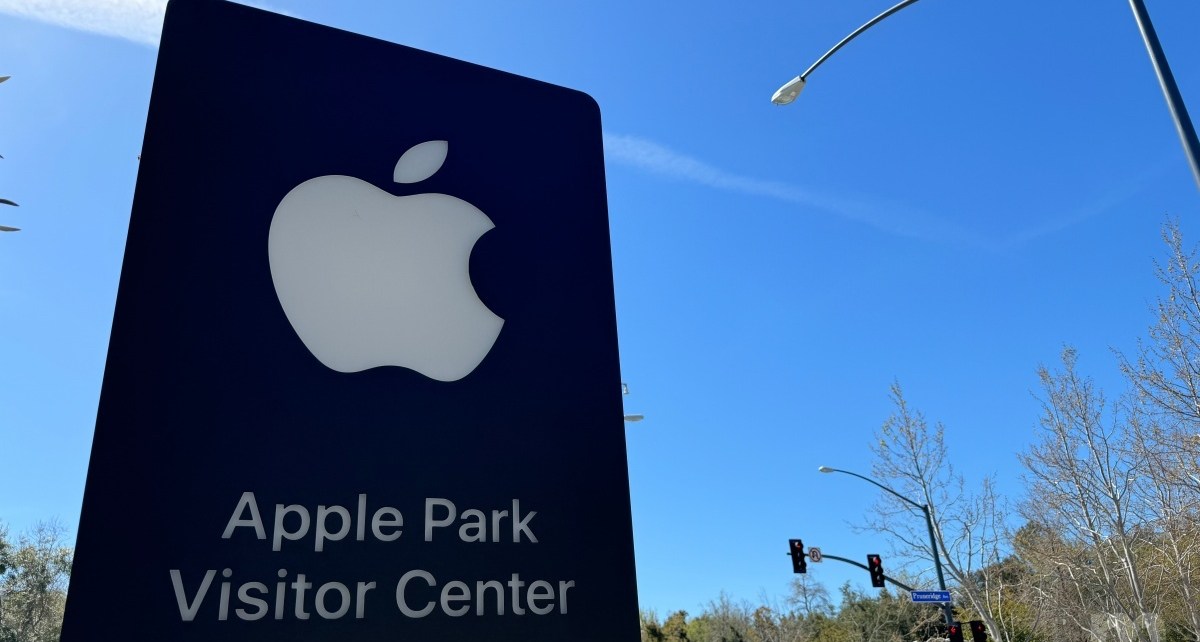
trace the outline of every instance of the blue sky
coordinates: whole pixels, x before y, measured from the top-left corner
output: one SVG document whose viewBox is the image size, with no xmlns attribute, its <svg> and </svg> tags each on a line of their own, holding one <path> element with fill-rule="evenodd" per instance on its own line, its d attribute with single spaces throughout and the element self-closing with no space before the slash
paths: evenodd
<svg viewBox="0 0 1200 642">
<path fill-rule="evenodd" d="M 627 429 L 640 602 L 646 609 L 698 611 L 723 591 L 738 599 L 781 598 L 791 577 L 784 541 L 792 536 L 849 558 L 890 550 L 882 536 L 851 531 L 875 498 L 873 488 L 849 477 L 818 475 L 818 464 L 869 472 L 871 437 L 889 413 L 888 385 L 899 380 L 912 404 L 943 424 L 954 465 L 972 481 L 994 472 L 1011 501 L 1020 500 L 1020 471 L 1015 454 L 1032 442 L 1037 416 L 1035 366 L 1054 362 L 1065 342 L 1081 350 L 1080 366 L 1115 395 L 1121 390 L 1112 350 L 1130 350 L 1153 319 L 1147 307 L 1159 293 L 1152 271 L 1167 215 L 1179 218 L 1187 238 L 1200 242 L 1200 198 L 1126 1 L 980 3 L 927 0 L 902 11 L 849 45 L 814 73 L 796 104 L 780 108 L 768 102 L 772 92 L 891 1 L 792 0 L 788 2 L 330 2 L 272 0 L 272 10 L 585 91 L 602 106 L 623 378 L 631 386 L 626 409 L 648 417 Z M 72 529 L 77 521 L 164 5 L 156 0 L 0 0 L 0 75 L 13 75 L 0 89 L 0 195 L 22 206 L 0 209 L 0 222 L 23 230 L 0 236 L 0 518 L 15 532 L 54 516 Z M 1200 116 L 1200 50 L 1192 36 L 1200 11 L 1195 2 L 1146 0 L 1185 98 Z M 809 570 L 832 589 L 845 580 L 866 585 L 866 574 L 826 562 Z"/>
</svg>

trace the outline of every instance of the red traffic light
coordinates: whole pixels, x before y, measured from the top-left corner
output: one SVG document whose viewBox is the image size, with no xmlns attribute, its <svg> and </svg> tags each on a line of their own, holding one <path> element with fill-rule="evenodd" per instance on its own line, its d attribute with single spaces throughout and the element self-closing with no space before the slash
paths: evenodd
<svg viewBox="0 0 1200 642">
<path fill-rule="evenodd" d="M 948 626 L 948 635 L 950 642 L 963 642 L 963 633 L 961 627 L 956 622 Z"/>
<path fill-rule="evenodd" d="M 872 587 L 881 588 L 885 586 L 885 575 L 882 566 L 880 554 L 867 554 L 868 569 L 870 574 Z"/>
<path fill-rule="evenodd" d="M 789 539 L 789 553 L 792 559 L 794 573 L 806 573 L 807 567 L 803 543 L 801 539 Z"/>
<path fill-rule="evenodd" d="M 969 626 L 972 634 L 973 642 L 987 642 L 987 630 L 984 622 L 980 620 L 974 620 L 969 622 Z"/>
</svg>

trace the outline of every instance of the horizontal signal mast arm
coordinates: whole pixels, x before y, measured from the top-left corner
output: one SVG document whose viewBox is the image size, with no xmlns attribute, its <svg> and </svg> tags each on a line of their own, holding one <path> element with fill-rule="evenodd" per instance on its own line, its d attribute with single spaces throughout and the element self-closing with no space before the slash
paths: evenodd
<svg viewBox="0 0 1200 642">
<path fill-rule="evenodd" d="M 822 552 L 822 558 L 826 559 L 830 559 L 850 564 L 860 568 L 870 573 L 870 569 L 865 565 L 856 561 L 838 556 Z M 885 574 L 883 579 L 904 590 L 911 591 L 917 590 Z"/>
</svg>

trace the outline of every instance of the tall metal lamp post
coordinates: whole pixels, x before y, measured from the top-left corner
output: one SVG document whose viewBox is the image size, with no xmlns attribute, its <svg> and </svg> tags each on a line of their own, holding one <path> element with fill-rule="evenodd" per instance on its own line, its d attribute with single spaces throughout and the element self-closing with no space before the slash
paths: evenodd
<svg viewBox="0 0 1200 642">
<path fill-rule="evenodd" d="M 19 231 L 19 228 L 2 225 L 0 225 L 0 232 L 12 232 Z M 0 205 L 18 206 L 16 203 L 8 199 L 0 198 Z M 0 84 L 6 81 L 11 77 L 6 75 L 4 76 L 0 76 Z"/>
<path fill-rule="evenodd" d="M 841 473 L 850 475 L 868 482 L 887 492 L 921 511 L 924 516 L 927 525 L 930 541 L 931 551 L 940 589 L 946 591 L 946 586 L 942 569 L 929 504 L 920 504 L 902 495 L 890 488 L 873 479 L 853 472 L 820 465 L 818 471 L 824 473 Z M 942 603 L 943 614 L 947 625 L 954 623 L 951 603 Z"/>
<path fill-rule="evenodd" d="M 1150 19 L 1143 0 L 1129 0 L 1137 23 L 1150 57 L 1186 154 L 1196 184 L 1200 189 L 1200 143 Z M 866 23 L 841 40 L 801 74 L 779 88 L 772 96 L 772 102 L 777 105 L 787 105 L 794 101 L 804 87 L 810 74 L 838 50 L 866 30 L 898 11 L 916 2 L 918 0 L 903 0 Z"/>
<path fill-rule="evenodd" d="M 1130 0 L 1130 4 L 1159 81 L 1187 155 L 1194 179 L 1200 188 L 1200 143 L 1181 96 L 1144 4 L 1142 0 Z"/>
</svg>

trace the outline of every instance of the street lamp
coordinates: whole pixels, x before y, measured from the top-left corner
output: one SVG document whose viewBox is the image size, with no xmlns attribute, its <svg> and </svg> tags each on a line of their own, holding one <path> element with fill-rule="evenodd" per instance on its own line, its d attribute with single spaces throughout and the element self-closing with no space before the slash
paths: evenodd
<svg viewBox="0 0 1200 642">
<path fill-rule="evenodd" d="M 645 417 L 644 414 L 638 413 L 633 413 L 631 414 L 624 414 L 623 417 L 624 422 L 633 423 L 642 421 Z M 629 394 L 629 386 L 622 381 L 621 386 L 623 396 Z"/>
<path fill-rule="evenodd" d="M 843 473 L 859 478 L 872 484 L 922 511 L 927 525 L 931 547 L 931 551 L 938 579 L 939 587 L 942 591 L 946 591 L 946 586 L 929 506 L 928 504 L 920 504 L 900 494 L 894 490 L 871 478 L 853 472 L 820 465 L 818 471 L 822 473 Z M 951 603 L 943 603 L 942 608 L 947 626 L 954 622 Z"/>
<path fill-rule="evenodd" d="M 1200 189 L 1200 143 L 1153 26 L 1143 0 L 1129 0 L 1136 21 L 1146 46 L 1180 138 L 1196 184 Z M 782 86 L 772 96 L 772 102 L 777 105 L 787 105 L 794 101 L 804 87 L 810 74 L 838 50 L 860 34 L 889 16 L 918 0 L 903 0 L 866 23 L 841 40 L 801 74 Z"/>
<path fill-rule="evenodd" d="M 902 1 L 888 9 L 863 25 L 844 38 L 823 55 L 804 72 L 777 90 L 772 97 L 772 102 L 777 105 L 785 105 L 793 102 L 805 85 L 807 77 L 826 60 L 846 44 L 871 27 L 894 13 L 919 0 L 902 0 Z"/>
<path fill-rule="evenodd" d="M 0 225 L 0 232 L 14 232 L 19 231 L 19 228 L 12 227 L 10 226 Z M 8 199 L 0 198 L 0 204 L 12 206 L 17 206 L 16 203 Z M 0 76 L 0 84 L 10 79 L 11 76 L 6 75 L 4 76 Z M 4 158 L 1 155 L 0 158 Z"/>
</svg>

